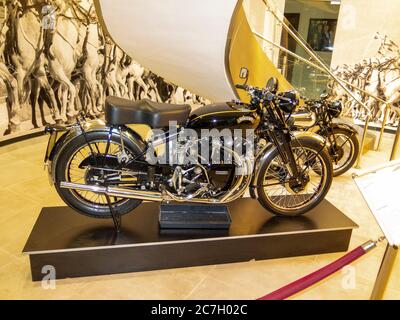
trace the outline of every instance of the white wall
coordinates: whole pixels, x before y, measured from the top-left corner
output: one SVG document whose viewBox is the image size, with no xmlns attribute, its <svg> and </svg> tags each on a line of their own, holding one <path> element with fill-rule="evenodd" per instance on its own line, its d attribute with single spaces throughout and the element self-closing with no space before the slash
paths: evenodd
<svg viewBox="0 0 400 320">
<path fill-rule="evenodd" d="M 335 44 L 335 49 L 332 60 L 332 66 L 340 65 L 345 63 L 352 64 L 359 62 L 364 58 L 375 56 L 379 47 L 379 41 L 374 40 L 374 36 L 377 31 L 382 34 L 387 35 L 400 46 L 400 0 L 342 0 L 342 3 L 339 16 L 338 26 Z"/>
</svg>

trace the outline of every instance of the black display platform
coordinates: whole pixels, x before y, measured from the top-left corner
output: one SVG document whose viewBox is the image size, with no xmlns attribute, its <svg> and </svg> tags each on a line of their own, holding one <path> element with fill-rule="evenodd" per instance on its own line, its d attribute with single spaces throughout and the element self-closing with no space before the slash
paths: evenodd
<svg viewBox="0 0 400 320">
<path fill-rule="evenodd" d="M 257 260 L 347 251 L 352 231 L 357 225 L 329 202 L 325 200 L 316 208 L 303 216 L 294 218 L 277 217 L 267 212 L 256 200 L 245 198 L 228 204 L 229 210 L 232 220 L 229 230 L 188 230 L 160 229 L 158 219 L 160 203 L 143 203 L 131 213 L 122 217 L 122 229 L 119 234 L 115 234 L 112 220 L 93 219 L 78 214 L 68 207 L 55 207 L 43 208 L 34 226 L 23 251 L 30 256 L 32 279 L 37 282 L 43 278 L 42 269 L 45 265 L 55 266 L 56 278 L 76 277 L 206 265 L 249 261 L 253 259 Z"/>
</svg>

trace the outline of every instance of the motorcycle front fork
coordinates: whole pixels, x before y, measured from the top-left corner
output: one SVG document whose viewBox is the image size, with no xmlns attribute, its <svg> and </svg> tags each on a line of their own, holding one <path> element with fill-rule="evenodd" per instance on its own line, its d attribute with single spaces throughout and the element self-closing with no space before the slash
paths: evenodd
<svg viewBox="0 0 400 320">
<path fill-rule="evenodd" d="M 297 164 L 290 142 L 291 142 L 291 137 L 289 132 L 285 133 L 283 133 L 281 139 L 279 139 L 275 133 L 271 133 L 271 137 L 277 147 L 282 160 L 292 177 L 298 177 L 300 173 Z"/>
</svg>

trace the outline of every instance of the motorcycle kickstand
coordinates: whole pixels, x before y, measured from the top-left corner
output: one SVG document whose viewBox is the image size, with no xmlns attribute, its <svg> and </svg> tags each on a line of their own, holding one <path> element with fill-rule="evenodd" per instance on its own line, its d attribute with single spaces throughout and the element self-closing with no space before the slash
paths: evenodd
<svg viewBox="0 0 400 320">
<path fill-rule="evenodd" d="M 111 202 L 109 195 L 105 194 L 104 194 L 106 198 L 108 205 L 109 206 L 113 221 L 116 234 L 117 232 L 118 234 L 121 230 L 121 228 L 122 222 L 121 215 L 116 212 L 115 211 Z"/>
</svg>

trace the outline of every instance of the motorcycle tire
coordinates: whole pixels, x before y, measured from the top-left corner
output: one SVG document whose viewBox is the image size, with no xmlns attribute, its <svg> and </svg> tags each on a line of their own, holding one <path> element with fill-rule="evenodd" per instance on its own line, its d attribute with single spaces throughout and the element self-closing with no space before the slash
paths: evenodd
<svg viewBox="0 0 400 320">
<path fill-rule="evenodd" d="M 282 164 L 277 163 L 277 159 L 281 159 L 277 148 L 273 149 L 261 165 L 257 181 L 258 200 L 264 208 L 275 215 L 292 217 L 301 215 L 306 213 L 318 205 L 324 199 L 330 188 L 333 178 L 333 168 L 330 156 L 326 147 L 321 148 L 320 144 L 312 139 L 301 139 L 291 141 L 292 150 L 307 150 L 317 155 L 315 160 L 312 161 L 313 165 L 317 163 L 321 163 L 320 173 L 318 170 L 310 169 L 315 176 L 321 178 L 321 184 L 317 193 L 312 196 L 309 201 L 305 201 L 304 204 L 291 207 L 285 205 L 288 198 L 293 200 L 300 199 L 300 195 L 289 192 L 286 182 L 281 184 L 277 183 L 277 187 L 281 186 L 283 191 L 288 194 L 282 195 L 272 195 L 270 196 L 266 193 L 269 191 L 273 192 L 273 190 L 267 190 L 271 187 L 265 185 L 266 174 L 271 170 L 272 176 L 279 177 L 285 180 L 284 175 L 288 173 L 281 173 L 285 170 Z M 283 199 L 283 205 L 276 204 Z M 276 173 L 281 172 L 280 175 Z M 276 169 L 280 167 L 282 169 Z"/>
<path fill-rule="evenodd" d="M 68 176 L 68 167 L 73 156 L 89 143 L 91 144 L 98 143 L 106 143 L 108 138 L 108 132 L 98 131 L 95 131 L 86 133 L 86 138 L 82 135 L 75 138 L 63 147 L 55 164 L 55 170 L 56 176 L 55 186 L 58 193 L 65 203 L 79 213 L 90 217 L 99 218 L 113 218 L 107 202 L 103 199 L 103 203 L 94 203 L 85 198 L 76 190 L 61 188 L 59 184 L 63 181 L 71 182 Z M 126 199 L 111 197 L 109 198 L 115 200 L 112 204 L 115 213 L 122 216 L 134 210 L 143 201 L 135 199 Z M 135 143 L 124 137 L 124 148 L 133 155 L 141 153 L 141 151 Z M 120 145 L 120 136 L 116 134 L 112 134 L 111 142 Z"/>
<path fill-rule="evenodd" d="M 358 139 L 356 134 L 353 133 L 348 130 L 340 128 L 334 128 L 332 134 L 338 137 L 338 136 L 342 136 L 346 137 L 347 141 L 348 142 L 345 142 L 350 144 L 350 154 L 349 156 L 343 165 L 339 166 L 338 167 L 334 161 L 333 165 L 333 176 L 336 177 L 342 175 L 353 167 L 357 159 L 358 155 L 360 151 L 360 147 Z"/>
</svg>

